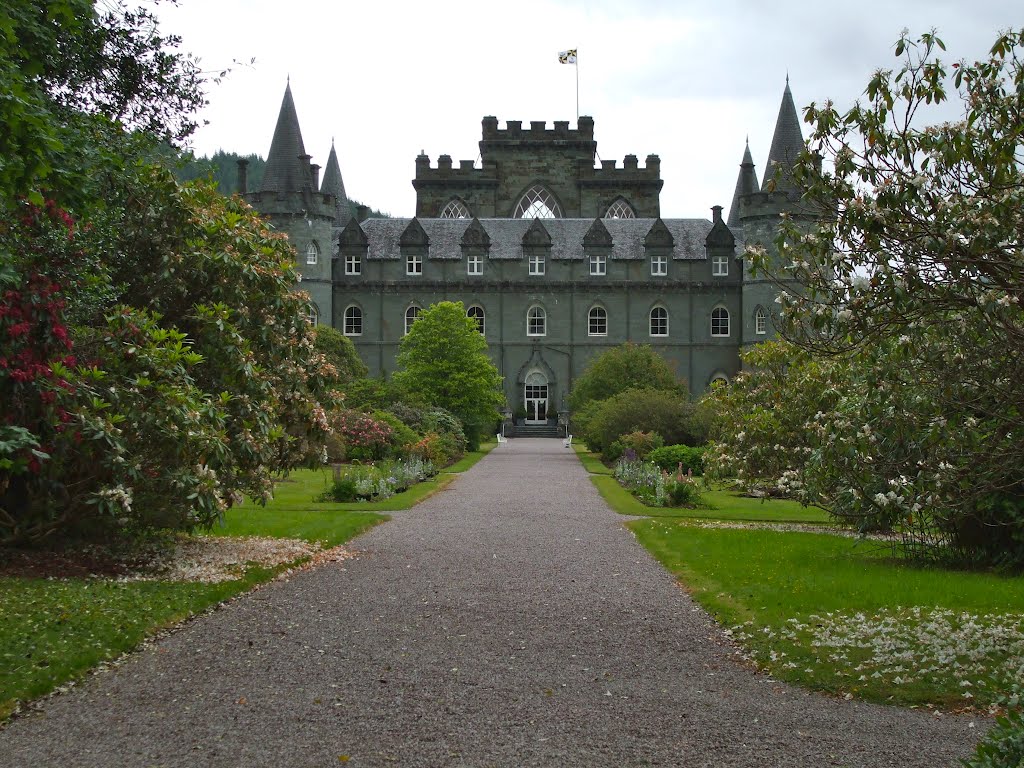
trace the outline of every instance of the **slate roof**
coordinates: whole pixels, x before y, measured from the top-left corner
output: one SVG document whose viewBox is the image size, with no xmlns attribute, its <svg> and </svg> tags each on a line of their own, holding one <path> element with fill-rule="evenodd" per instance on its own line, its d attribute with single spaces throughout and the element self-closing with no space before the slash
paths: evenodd
<svg viewBox="0 0 1024 768">
<path fill-rule="evenodd" d="M 282 192 L 313 191 L 312 175 L 307 161 L 302 161 L 301 156 L 306 155 L 289 82 L 286 88 L 259 191 L 264 192 Z"/>
<path fill-rule="evenodd" d="M 332 144 L 327 163 L 324 170 L 320 192 L 326 194 L 333 194 L 338 198 L 339 202 L 347 200 L 345 189 L 335 147 L 332 140 Z"/>
<path fill-rule="evenodd" d="M 480 219 L 481 224 L 491 240 L 488 258 L 494 260 L 518 260 L 524 258 L 522 240 L 533 221 L 528 219 Z M 438 260 L 462 259 L 461 241 L 471 219 L 418 219 L 429 239 L 427 259 Z M 369 242 L 367 256 L 369 260 L 396 260 L 401 258 L 400 237 L 413 219 L 407 218 L 374 219 L 365 220 L 360 225 Z M 645 258 L 644 239 L 657 219 L 602 219 L 612 238 L 611 259 L 638 260 Z M 541 222 L 552 238 L 551 256 L 553 260 L 584 260 L 583 240 L 594 219 L 552 219 Z M 666 219 L 664 223 L 674 239 L 673 260 L 706 259 L 704 242 L 713 225 L 711 221 L 702 219 Z"/>
<path fill-rule="evenodd" d="M 757 177 L 748 142 L 746 145 L 738 176 L 734 193 L 727 220 L 727 225 L 734 230 L 741 227 L 739 219 L 740 197 L 758 191 L 759 187 Z"/>
<path fill-rule="evenodd" d="M 788 76 L 778 116 L 762 184 L 761 191 L 768 191 L 769 184 L 774 177 L 776 165 L 780 165 L 785 169 L 791 169 L 798 155 L 805 149 L 799 118 L 790 88 Z M 781 182 L 776 188 L 782 190 L 795 189 L 784 170 Z"/>
</svg>

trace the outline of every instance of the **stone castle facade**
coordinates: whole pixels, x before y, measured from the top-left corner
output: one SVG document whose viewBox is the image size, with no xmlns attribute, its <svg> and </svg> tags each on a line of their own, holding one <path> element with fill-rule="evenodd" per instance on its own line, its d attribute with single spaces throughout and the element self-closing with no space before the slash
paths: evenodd
<svg viewBox="0 0 1024 768">
<path fill-rule="evenodd" d="M 331 324 L 350 338 L 373 376 L 392 373 L 400 341 L 420 311 L 441 300 L 461 301 L 477 321 L 504 381 L 509 409 L 526 415 L 527 422 L 543 423 L 565 413 L 565 401 L 573 383 L 596 355 L 622 342 L 649 343 L 687 380 L 695 397 L 717 379 L 728 380 L 740 370 L 740 350 L 773 335 L 776 287 L 752 277 L 742 259 L 743 243 L 756 241 L 770 247 L 781 212 L 797 213 L 799 194 L 782 180 L 759 183 L 748 146 L 744 153 L 728 218 L 714 205 L 711 219 L 662 219 L 660 208 L 660 158 L 650 154 L 641 168 L 636 155 L 595 165 L 594 119 L 580 116 L 576 125 L 510 121 L 502 129 L 495 117 L 483 117 L 479 162 L 440 156 L 435 167 L 422 153 L 415 161 L 416 217 L 362 220 L 351 216 L 335 148 L 331 148 L 323 178 L 305 151 L 290 85 L 285 93 L 260 189 L 249 192 L 240 173 L 244 198 L 289 236 L 297 251 L 314 322 Z M 799 121 L 787 80 L 767 166 L 788 168 L 804 146 Z"/>
</svg>

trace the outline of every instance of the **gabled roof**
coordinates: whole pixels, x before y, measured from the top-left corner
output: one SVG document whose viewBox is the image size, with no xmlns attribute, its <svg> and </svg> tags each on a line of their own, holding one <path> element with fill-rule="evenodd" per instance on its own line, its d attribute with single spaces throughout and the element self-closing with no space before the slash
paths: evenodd
<svg viewBox="0 0 1024 768">
<path fill-rule="evenodd" d="M 799 119 L 790 88 L 788 75 L 786 83 L 762 183 L 761 191 L 769 191 L 769 187 L 775 176 L 777 166 L 781 166 L 783 170 L 782 178 L 775 188 L 788 191 L 794 188 L 788 172 L 805 146 Z"/>
<path fill-rule="evenodd" d="M 306 155 L 295 107 L 289 83 L 286 88 L 259 192 L 281 192 L 314 191 L 311 173 L 308 160 L 301 159 Z"/>
<path fill-rule="evenodd" d="M 748 141 L 745 148 L 727 221 L 728 226 L 734 229 L 741 226 L 739 218 L 740 198 L 758 191 L 759 187 L 757 176 L 750 150 Z"/>
</svg>

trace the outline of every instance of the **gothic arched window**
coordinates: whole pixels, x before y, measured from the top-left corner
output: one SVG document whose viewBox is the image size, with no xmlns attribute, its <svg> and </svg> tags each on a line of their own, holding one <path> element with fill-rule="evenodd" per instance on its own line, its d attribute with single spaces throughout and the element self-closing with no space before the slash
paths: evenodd
<svg viewBox="0 0 1024 768">
<path fill-rule="evenodd" d="M 320 250 L 317 244 L 311 241 L 307 247 L 306 254 L 306 265 L 315 265 L 318 263 Z"/>
<path fill-rule="evenodd" d="M 611 204 L 605 214 L 604 218 L 611 219 L 627 219 L 637 218 L 634 209 L 622 198 L 618 198 Z"/>
<path fill-rule="evenodd" d="M 412 304 L 406 311 L 405 316 L 405 334 L 408 334 L 413 324 L 418 318 L 421 312 L 421 307 Z"/>
<path fill-rule="evenodd" d="M 763 307 L 758 306 L 755 312 L 754 320 L 755 322 L 755 333 L 759 335 L 763 335 L 767 333 L 767 312 Z"/>
<path fill-rule="evenodd" d="M 669 315 L 667 309 L 661 306 L 653 307 L 650 313 L 649 335 L 653 337 L 667 337 L 669 334 Z"/>
<path fill-rule="evenodd" d="M 440 213 L 439 218 L 464 219 L 473 218 L 467 206 L 461 200 L 454 198 L 449 202 Z"/>
<path fill-rule="evenodd" d="M 345 308 L 343 331 L 346 336 L 358 336 L 362 334 L 363 322 L 363 317 L 361 308 L 357 306 L 353 305 Z"/>
<path fill-rule="evenodd" d="M 539 218 L 543 219 L 562 218 L 563 214 L 560 205 L 548 189 L 541 185 L 535 185 L 525 192 L 515 209 L 514 218 Z"/>
<path fill-rule="evenodd" d="M 478 330 L 482 336 L 485 332 L 485 313 L 483 308 L 478 305 L 471 305 L 466 311 L 467 317 L 473 318 L 476 321 Z"/>
</svg>

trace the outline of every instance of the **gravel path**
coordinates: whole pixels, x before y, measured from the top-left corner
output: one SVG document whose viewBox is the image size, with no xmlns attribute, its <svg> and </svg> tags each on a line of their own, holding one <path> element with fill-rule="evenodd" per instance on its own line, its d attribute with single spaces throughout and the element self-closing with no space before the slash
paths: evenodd
<svg viewBox="0 0 1024 768">
<path fill-rule="evenodd" d="M 970 751 L 985 723 L 963 718 L 837 700 L 801 691 L 754 674 L 739 662 L 719 630 L 644 550 L 600 499 L 573 453 L 554 440 L 517 439 L 499 447 L 443 492 L 352 542 L 360 557 L 308 571 L 268 586 L 176 632 L 112 670 L 45 704 L 44 712 L 16 720 L 0 734 L 1 766 L 492 766 L 953 766 Z"/>
</svg>

